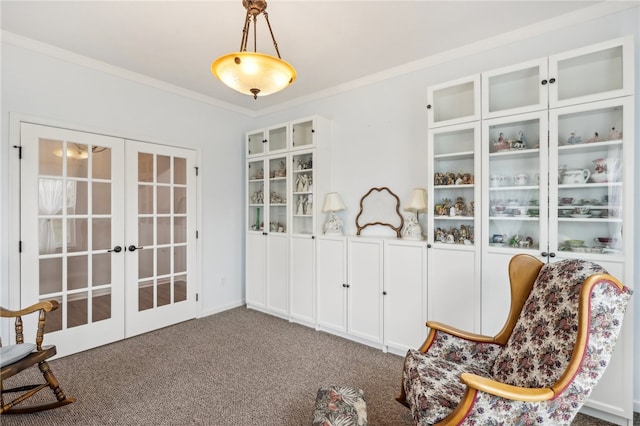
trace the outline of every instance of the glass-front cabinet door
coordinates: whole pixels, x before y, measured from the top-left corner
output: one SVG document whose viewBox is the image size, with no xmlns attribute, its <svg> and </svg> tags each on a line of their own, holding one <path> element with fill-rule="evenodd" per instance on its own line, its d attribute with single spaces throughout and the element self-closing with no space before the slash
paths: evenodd
<svg viewBox="0 0 640 426">
<path fill-rule="evenodd" d="M 540 59 L 504 68 L 494 70 L 482 74 L 482 118 L 486 119 L 548 109 L 548 95 L 547 58 Z"/>
<path fill-rule="evenodd" d="M 480 120 L 480 74 L 475 75 L 438 85 L 428 87 L 427 92 L 427 109 L 428 125 L 430 129 L 441 126 L 458 124 Z"/>
<path fill-rule="evenodd" d="M 549 57 L 549 92 L 549 102 L 551 107 L 558 107 L 633 94 L 633 36 L 613 40 Z"/>
<path fill-rule="evenodd" d="M 262 232 L 264 228 L 265 206 L 264 198 L 265 188 L 265 167 L 263 158 L 247 162 L 247 193 L 248 197 L 247 204 L 247 231 Z"/>
<path fill-rule="evenodd" d="M 430 131 L 429 158 L 433 160 L 432 168 L 433 172 L 430 177 L 428 198 L 433 214 L 428 215 L 431 229 L 427 238 L 435 245 L 460 246 L 472 248 L 476 241 L 476 211 L 479 213 L 476 203 L 479 198 L 479 188 L 476 184 L 476 179 L 479 175 L 480 168 L 479 153 L 479 137 L 480 129 L 479 122 L 439 128 Z"/>
<path fill-rule="evenodd" d="M 248 232 L 268 233 L 273 232 L 283 233 L 287 232 L 287 155 L 266 157 L 248 160 L 246 173 L 247 177 L 247 203 L 246 228 Z"/>
<path fill-rule="evenodd" d="M 265 132 L 261 130 L 250 133 L 246 135 L 246 156 L 252 156 L 261 155 L 265 153 L 266 141 Z"/>
<path fill-rule="evenodd" d="M 287 149 L 287 125 L 281 125 L 269 129 L 267 133 L 267 147 L 269 154 L 284 151 Z"/>
<path fill-rule="evenodd" d="M 571 257 L 576 255 L 613 258 L 623 256 L 631 237 L 626 235 L 624 223 L 629 223 L 633 220 L 631 214 L 632 196 L 627 189 L 633 158 L 631 150 L 633 135 L 624 126 L 632 121 L 631 102 L 623 98 L 551 110 L 550 115 L 551 154 L 550 161 L 550 217 L 557 220 L 551 220 L 550 237 L 551 249 L 558 252 L 561 257 Z"/>
<path fill-rule="evenodd" d="M 484 244 L 488 245 L 490 251 L 512 254 L 530 250 L 535 255 L 547 248 L 546 224 L 547 212 L 547 179 L 546 175 L 547 149 L 547 111 L 483 121 L 484 159 L 484 217 L 488 218 L 483 230 Z"/>
<path fill-rule="evenodd" d="M 291 233 L 298 234 L 312 235 L 315 229 L 314 222 L 314 191 L 313 187 L 314 179 L 314 151 L 308 151 L 292 155 L 292 211 L 292 226 Z"/>
<path fill-rule="evenodd" d="M 268 204 L 268 232 L 273 233 L 284 233 L 288 232 L 287 214 L 288 214 L 287 207 L 287 171 L 287 155 L 281 156 L 273 156 L 266 159 L 269 171 L 268 196 L 267 202 Z"/>
<path fill-rule="evenodd" d="M 282 125 L 263 130 L 257 130 L 246 134 L 246 156 L 248 157 L 261 156 L 267 154 L 276 153 L 284 151 L 287 149 L 288 141 L 288 129 L 287 125 Z"/>
<path fill-rule="evenodd" d="M 305 120 L 294 122 L 292 124 L 292 129 L 291 133 L 292 137 L 291 145 L 292 149 L 310 148 L 315 146 L 315 133 L 316 133 L 314 125 L 315 124 L 313 119 L 303 119 Z"/>
</svg>

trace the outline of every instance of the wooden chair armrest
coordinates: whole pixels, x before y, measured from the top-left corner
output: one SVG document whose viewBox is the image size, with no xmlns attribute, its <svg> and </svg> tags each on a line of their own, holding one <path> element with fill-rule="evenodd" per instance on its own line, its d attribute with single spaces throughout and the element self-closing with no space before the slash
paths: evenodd
<svg viewBox="0 0 640 426">
<path fill-rule="evenodd" d="M 469 332 L 435 321 L 429 321 L 425 324 L 433 330 L 438 330 L 463 339 L 477 342 L 486 343 L 496 343 L 493 336 L 487 336 Z"/>
<path fill-rule="evenodd" d="M 551 399 L 554 395 L 553 390 L 548 388 L 524 388 L 501 383 L 491 379 L 469 373 L 463 373 L 460 380 L 467 386 L 464 394 L 461 400 L 453 411 L 446 417 L 433 426 L 454 426 L 460 424 L 474 405 L 477 393 L 481 391 L 507 399 L 520 401 L 533 402 L 545 401 Z"/>
<path fill-rule="evenodd" d="M 527 388 L 510 385 L 496 381 L 492 379 L 469 373 L 463 373 L 460 380 L 466 385 L 471 388 L 507 399 L 528 402 L 538 402 L 551 399 L 555 394 L 553 390 L 549 388 Z"/>
<path fill-rule="evenodd" d="M 40 310 L 44 310 L 46 312 L 50 312 L 58 308 L 59 304 L 56 300 L 51 300 L 49 301 L 42 301 L 17 311 L 10 310 L 2 307 L 0 307 L 0 317 L 4 317 L 9 318 L 16 317 L 33 313 Z"/>
</svg>

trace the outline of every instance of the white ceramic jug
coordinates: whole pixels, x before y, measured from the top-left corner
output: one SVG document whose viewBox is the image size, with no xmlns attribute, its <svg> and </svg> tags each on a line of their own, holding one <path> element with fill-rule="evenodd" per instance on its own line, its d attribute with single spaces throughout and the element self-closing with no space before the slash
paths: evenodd
<svg viewBox="0 0 640 426">
<path fill-rule="evenodd" d="M 591 176 L 591 172 L 587 169 L 572 169 L 564 171 L 562 179 L 562 184 L 579 184 L 586 183 L 590 176 Z"/>
</svg>

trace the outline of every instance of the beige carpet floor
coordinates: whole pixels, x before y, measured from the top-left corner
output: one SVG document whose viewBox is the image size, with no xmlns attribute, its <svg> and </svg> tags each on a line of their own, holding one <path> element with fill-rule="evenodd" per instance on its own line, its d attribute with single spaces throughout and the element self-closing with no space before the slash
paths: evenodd
<svg viewBox="0 0 640 426">
<path fill-rule="evenodd" d="M 204 318 L 190 321 L 53 361 L 51 366 L 66 393 L 77 398 L 76 403 L 50 411 L 20 416 L 2 416 L 0 422 L 3 426 L 20 425 L 204 425 L 228 426 L 251 425 L 295 426 L 310 425 L 316 392 L 320 386 L 335 384 L 357 387 L 364 390 L 367 402 L 369 424 L 373 426 L 394 426 L 413 425 L 409 411 L 394 400 L 399 389 L 402 361 L 401 357 L 241 307 Z M 573 424 L 580 426 L 609 425 L 602 421 L 581 414 Z M 17 384 L 14 377 L 5 383 L 5 388 Z"/>
</svg>

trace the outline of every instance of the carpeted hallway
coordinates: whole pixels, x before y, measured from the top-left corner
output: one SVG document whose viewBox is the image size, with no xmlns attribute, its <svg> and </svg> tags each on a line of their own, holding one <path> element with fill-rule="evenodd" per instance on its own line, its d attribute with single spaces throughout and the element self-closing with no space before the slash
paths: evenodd
<svg viewBox="0 0 640 426">
<path fill-rule="evenodd" d="M 241 307 L 200 319 L 190 321 L 51 362 L 51 366 L 66 393 L 77 398 L 76 403 L 52 411 L 20 416 L 2 416 L 2 426 L 17 425 L 184 425 L 191 424 L 225 426 L 251 425 L 298 426 L 311 424 L 316 392 L 320 386 L 335 384 L 358 387 L 364 390 L 367 402 L 369 424 L 373 426 L 413 425 L 409 410 L 393 400 L 399 389 L 402 358 L 334 336 Z M 573 425 L 609 425 L 586 416 L 580 416 Z M 5 383 L 5 388 L 15 384 L 13 378 Z"/>
</svg>

